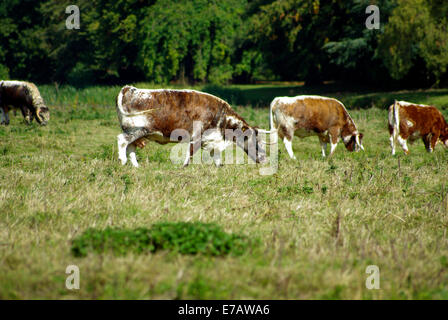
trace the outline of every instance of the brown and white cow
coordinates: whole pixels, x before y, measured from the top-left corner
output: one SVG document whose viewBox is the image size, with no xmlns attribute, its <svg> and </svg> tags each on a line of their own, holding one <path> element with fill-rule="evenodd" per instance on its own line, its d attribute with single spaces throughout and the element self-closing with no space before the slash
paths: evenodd
<svg viewBox="0 0 448 320">
<path fill-rule="evenodd" d="M 213 157 L 217 166 L 221 164 L 220 154 L 230 144 L 235 143 L 240 147 L 257 163 L 263 163 L 267 161 L 265 152 L 258 140 L 258 132 L 265 131 L 251 126 L 233 110 L 227 102 L 210 94 L 192 90 L 150 89 L 140 89 L 130 86 L 124 86 L 117 96 L 117 110 L 119 121 L 123 131 L 117 138 L 118 142 L 119 158 L 124 166 L 127 161 L 128 154 L 132 164 L 138 168 L 135 152 L 137 146 L 143 148 L 147 140 L 151 140 L 161 144 L 178 141 L 170 139 L 173 132 L 178 129 L 188 132 L 190 139 L 190 147 L 186 155 L 184 166 L 189 164 L 190 158 L 200 146 L 215 151 Z M 225 132 L 231 128 L 235 133 L 230 142 Z"/>
<path fill-rule="evenodd" d="M 433 106 L 424 105 L 411 103 L 403 101 L 396 101 L 389 107 L 388 120 L 388 125 L 390 136 L 390 140 L 393 156 L 395 153 L 395 143 L 397 139 L 406 154 L 410 154 L 406 143 L 408 139 L 411 143 L 420 138 L 422 139 L 428 152 L 432 152 L 438 141 L 441 141 L 445 147 L 448 147 L 448 124 L 439 110 Z"/>
<path fill-rule="evenodd" d="M 336 99 L 318 96 L 298 96 L 294 97 L 278 97 L 273 100 L 270 106 L 271 131 L 277 128 L 279 136 L 283 139 L 287 152 L 291 158 L 296 159 L 293 153 L 292 146 L 293 135 L 302 138 L 315 135 L 319 137 L 322 150 L 322 157 L 326 156 L 327 143 L 330 143 L 330 157 L 334 152 L 340 137 L 342 139 L 348 151 L 353 151 L 364 150 L 362 143 L 363 134 L 359 132 L 354 122 L 341 102 Z"/>
<path fill-rule="evenodd" d="M 0 81 L 0 108 L 1 124 L 9 125 L 9 118 L 8 113 L 11 108 L 15 108 L 20 109 L 27 123 L 30 124 L 34 118 L 42 125 L 46 125 L 50 119 L 50 115 L 48 107 L 45 104 L 38 89 L 33 83 L 22 81 L 4 81 Z"/>
</svg>

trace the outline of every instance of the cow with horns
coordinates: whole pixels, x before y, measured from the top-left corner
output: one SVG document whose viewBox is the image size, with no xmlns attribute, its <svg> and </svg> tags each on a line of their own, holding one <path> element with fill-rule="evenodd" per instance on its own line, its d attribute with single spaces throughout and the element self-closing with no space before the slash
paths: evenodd
<svg viewBox="0 0 448 320">
<path fill-rule="evenodd" d="M 294 136 L 302 138 L 310 136 L 317 135 L 321 144 L 322 152 L 322 157 L 326 156 L 327 143 L 330 143 L 330 157 L 334 152 L 340 137 L 342 139 L 348 151 L 353 151 L 364 150 L 362 143 L 363 134 L 359 132 L 354 122 L 341 102 L 336 99 L 318 96 L 297 96 L 295 97 L 278 97 L 273 100 L 270 106 L 270 115 L 271 131 L 277 130 L 279 136 L 283 141 L 290 157 L 296 159 L 293 153 L 292 146 L 292 140 Z"/>
<path fill-rule="evenodd" d="M 231 108 L 227 102 L 213 95 L 193 90 L 149 89 L 140 89 L 130 86 L 124 86 L 118 94 L 116 104 L 119 122 L 123 132 L 117 136 L 119 159 L 123 165 L 127 162 L 128 155 L 133 166 L 138 167 L 135 151 L 137 147 L 143 148 L 148 140 L 163 144 L 179 141 L 172 138 L 172 133 L 179 128 L 188 134 L 190 144 L 184 162 L 184 167 L 189 164 L 190 158 L 199 147 L 203 147 L 212 151 L 214 160 L 216 165 L 221 165 L 220 153 L 228 146 L 235 143 L 240 147 L 257 163 L 267 163 L 266 153 L 260 143 L 259 132 L 267 133 L 267 131 L 251 126 Z M 224 133 L 231 129 L 234 133 L 230 138 Z"/>
<path fill-rule="evenodd" d="M 448 124 L 439 110 L 433 106 L 424 105 L 411 103 L 403 101 L 396 101 L 389 107 L 388 120 L 388 127 L 390 135 L 390 140 L 393 156 L 395 153 L 395 142 L 398 141 L 406 155 L 410 153 L 407 144 L 408 139 L 412 143 L 421 137 L 428 152 L 432 152 L 439 141 L 446 147 L 448 147 Z"/>
<path fill-rule="evenodd" d="M 12 108 L 20 109 L 27 123 L 30 124 L 34 118 L 35 118 L 38 123 L 42 125 L 46 125 L 50 118 L 49 110 L 41 96 L 37 87 L 33 83 L 21 81 L 0 81 L 0 108 L 1 124 L 8 125 L 10 121 L 8 113 L 11 107 Z"/>
</svg>

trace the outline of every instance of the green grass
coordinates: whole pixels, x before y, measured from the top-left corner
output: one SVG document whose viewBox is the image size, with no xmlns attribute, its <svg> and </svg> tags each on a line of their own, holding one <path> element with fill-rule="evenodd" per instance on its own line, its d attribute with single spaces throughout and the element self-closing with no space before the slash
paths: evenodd
<svg viewBox="0 0 448 320">
<path fill-rule="evenodd" d="M 140 169 L 120 165 L 117 159 L 116 136 L 120 131 L 114 106 L 118 87 L 94 87 L 78 90 L 68 87 L 42 86 L 40 90 L 51 110 L 51 119 L 48 127 L 26 126 L 19 113 L 11 118 L 11 125 L 0 129 L 0 299 L 45 299 L 191 299 L 448 299 L 448 265 L 448 151 L 437 145 L 434 154 L 428 154 L 420 140 L 410 147 L 411 155 L 391 157 L 388 139 L 386 105 L 395 98 L 436 105 L 442 109 L 448 105 L 448 90 L 384 93 L 324 91 L 312 93 L 338 97 L 349 106 L 361 110 L 352 110 L 351 114 L 364 135 L 365 152 L 349 154 L 340 143 L 332 159 L 321 159 L 318 138 L 295 139 L 293 145 L 298 161 L 290 160 L 281 142 L 279 146 L 279 170 L 274 176 L 261 176 L 256 165 L 226 165 L 220 168 L 210 165 L 192 165 L 184 169 L 169 160 L 170 145 L 148 144 L 146 148 L 138 151 Z M 89 252 L 85 257 L 72 256 L 72 242 L 89 230 L 124 230 L 151 229 L 155 224 L 168 223 L 214 223 L 227 234 L 241 234 L 260 241 L 239 255 L 184 255 L 171 250 L 141 252 L 130 249 L 124 256 L 110 251 Z M 263 86 L 218 87 L 214 90 L 239 90 L 241 99 L 255 103 L 233 105 L 236 110 L 252 124 L 268 129 L 268 109 L 269 99 L 276 95 L 306 93 L 310 90 L 297 86 Z M 367 265 L 378 265 L 381 273 L 381 290 L 368 290 L 365 286 Z M 80 290 L 65 289 L 66 267 L 73 264 L 80 268 Z"/>
</svg>

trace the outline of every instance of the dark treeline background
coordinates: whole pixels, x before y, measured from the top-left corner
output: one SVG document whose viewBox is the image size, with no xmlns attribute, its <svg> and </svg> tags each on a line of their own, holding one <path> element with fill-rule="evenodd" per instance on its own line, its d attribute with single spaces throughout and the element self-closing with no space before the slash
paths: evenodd
<svg viewBox="0 0 448 320">
<path fill-rule="evenodd" d="M 444 0 L 228 0 L 79 0 L 2 0 L 0 4 L 0 78 L 26 79 L 40 83 L 68 83 L 73 85 L 106 84 L 143 81 L 158 83 L 178 82 L 183 84 L 204 83 L 226 84 L 231 83 L 252 83 L 257 80 L 304 81 L 308 84 L 317 84 L 325 80 L 363 83 L 377 86 L 426 87 L 447 85 L 448 81 L 448 1 Z M 364 11 L 369 4 L 376 4 L 381 10 L 381 30 L 369 30 L 364 26 L 368 15 Z M 73 3 L 80 7 L 81 25 L 80 30 L 67 30 L 65 8 Z"/>
</svg>

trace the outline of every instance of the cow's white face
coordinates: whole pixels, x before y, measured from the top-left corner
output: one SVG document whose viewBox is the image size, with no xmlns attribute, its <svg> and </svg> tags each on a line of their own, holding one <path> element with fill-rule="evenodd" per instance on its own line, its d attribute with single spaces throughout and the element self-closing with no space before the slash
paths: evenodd
<svg viewBox="0 0 448 320">
<path fill-rule="evenodd" d="M 363 134 L 361 133 L 357 134 L 355 134 L 351 136 L 347 136 L 350 137 L 344 141 L 345 146 L 348 151 L 353 152 L 353 151 L 357 152 L 360 150 L 364 150 L 362 143 Z"/>
<path fill-rule="evenodd" d="M 38 107 L 35 112 L 36 112 L 35 116 L 38 123 L 42 125 L 46 125 L 48 122 L 50 118 L 50 114 L 49 109 L 45 106 L 41 106 L 43 107 Z"/>
<path fill-rule="evenodd" d="M 257 163 L 267 163 L 266 152 L 261 143 L 258 139 L 258 133 L 257 129 L 251 128 L 247 128 L 243 127 L 241 135 L 237 136 L 236 141 L 237 145 L 242 148 L 253 161 Z"/>
</svg>

